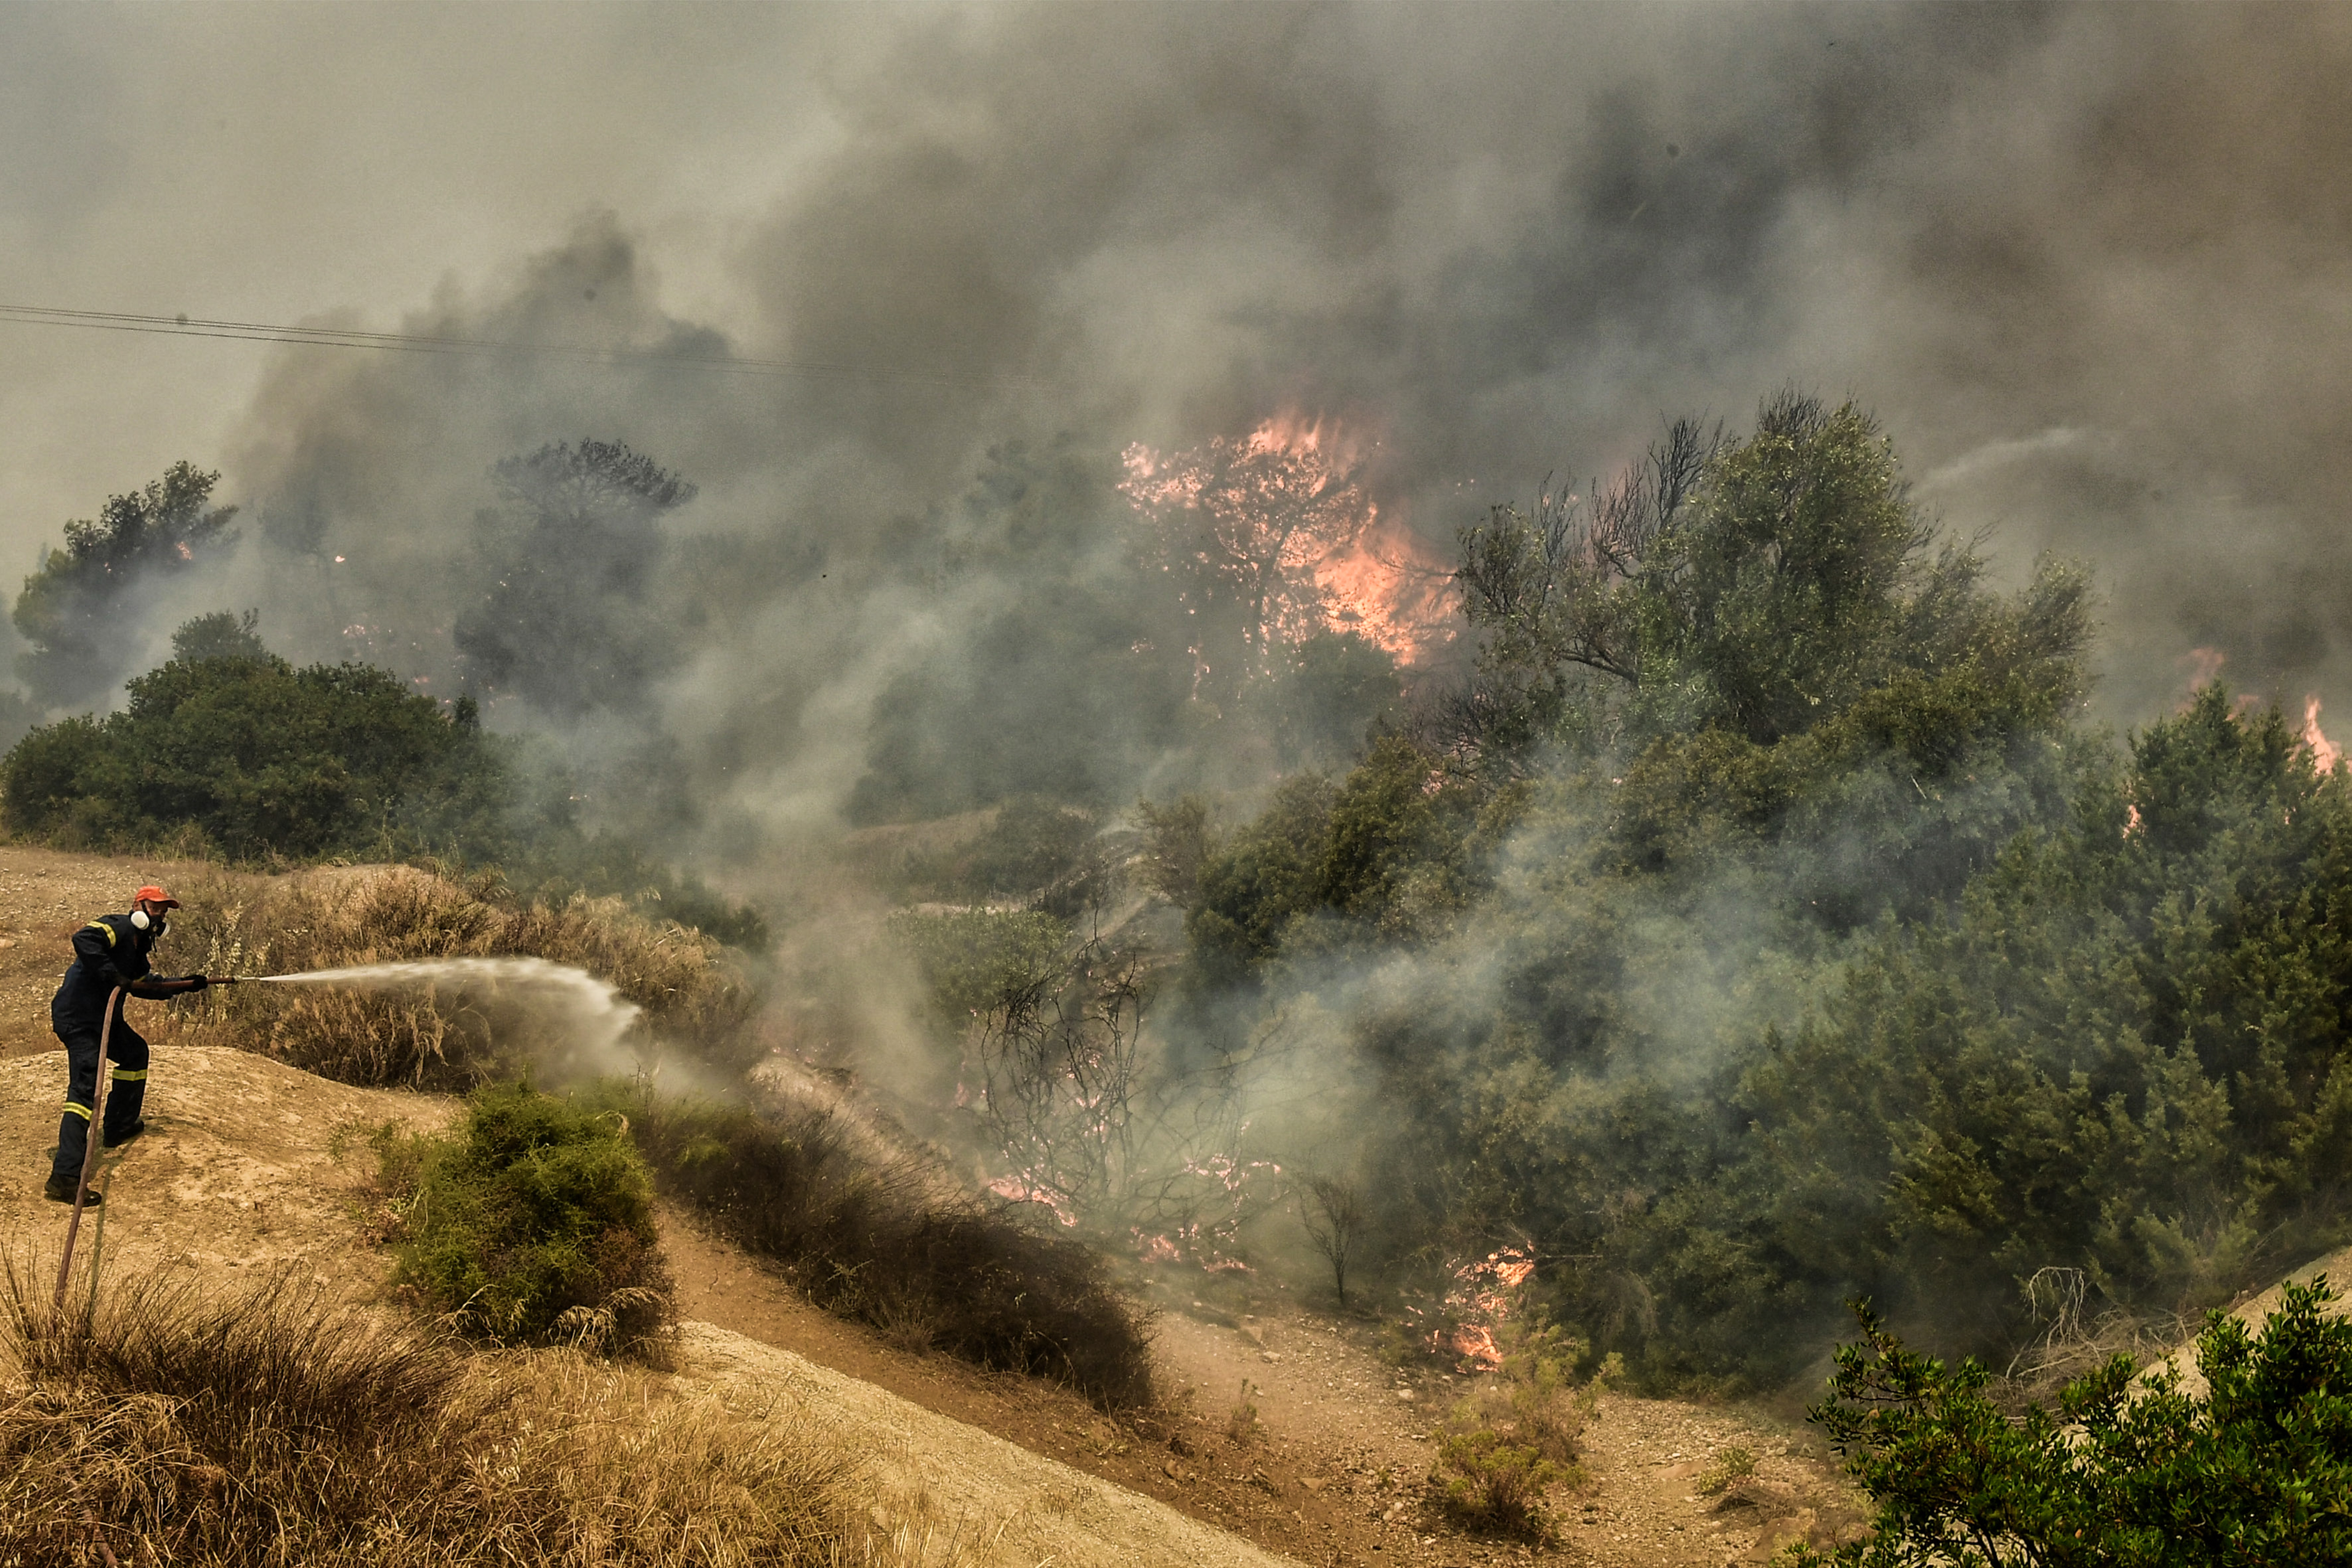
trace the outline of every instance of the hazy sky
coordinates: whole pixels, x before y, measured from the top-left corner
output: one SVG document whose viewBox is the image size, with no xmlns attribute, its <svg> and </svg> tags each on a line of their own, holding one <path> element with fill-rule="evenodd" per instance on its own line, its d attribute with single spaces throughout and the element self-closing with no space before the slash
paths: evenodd
<svg viewBox="0 0 2352 1568">
<path fill-rule="evenodd" d="M 0 303 L 726 350 L 858 366 L 868 377 L 753 378 L 475 363 L 0 324 L 0 558 L 28 569 L 62 522 L 184 457 L 226 469 L 228 499 L 331 512 L 326 526 L 429 556 L 460 535 L 487 462 L 534 441 L 593 433 L 631 439 L 704 482 L 703 527 L 844 530 L 955 493 L 985 444 L 1010 435 L 1184 442 L 1289 407 L 1380 431 L 1389 507 L 1440 542 L 1488 496 L 1622 461 L 1672 412 L 1744 416 L 1786 381 L 1877 407 L 1928 505 L 1986 541 L 2012 576 L 2045 546 L 2090 557 L 2109 595 L 2105 710 L 2140 720 L 2167 700 L 2189 647 L 2223 647 L 2231 674 L 2286 695 L 2336 691 L 2352 729 L 2352 542 L 2344 524 L 2352 475 L 2352 8 L 2332 5 L 629 6 L 193 5 L 0 8 Z"/>
</svg>

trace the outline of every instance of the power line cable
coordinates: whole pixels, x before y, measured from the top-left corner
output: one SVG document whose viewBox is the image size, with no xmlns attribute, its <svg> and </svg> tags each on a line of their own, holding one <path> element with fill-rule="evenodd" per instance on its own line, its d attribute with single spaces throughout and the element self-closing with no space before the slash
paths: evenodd
<svg viewBox="0 0 2352 1568">
<path fill-rule="evenodd" d="M 1014 376 L 982 377 L 863 364 L 535 342 L 469 337 L 377 331 L 124 312 L 0 304 L 0 322 L 394 352 L 545 358 L 575 363 L 685 368 L 766 376 L 826 376 L 1007 390 L 1063 390 L 1057 384 Z"/>
</svg>

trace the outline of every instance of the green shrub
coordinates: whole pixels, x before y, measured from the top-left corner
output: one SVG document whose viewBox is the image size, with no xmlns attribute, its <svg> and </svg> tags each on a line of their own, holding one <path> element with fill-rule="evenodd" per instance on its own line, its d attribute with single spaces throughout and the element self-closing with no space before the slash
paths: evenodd
<svg viewBox="0 0 2352 1568">
<path fill-rule="evenodd" d="M 1004 1005 L 1009 998 L 1056 987 L 1068 972 L 1069 927 L 1049 913 L 970 909 L 937 913 L 904 910 L 889 918 L 889 933 L 915 962 L 940 1021 L 955 1030 Z"/>
<path fill-rule="evenodd" d="M 797 1288 L 827 1310 L 882 1328 L 898 1341 L 983 1365 L 1061 1380 L 1106 1409 L 1142 1406 L 1153 1398 L 1147 1324 L 1112 1284 L 1101 1256 L 1078 1242 L 1034 1234 L 1011 1216 L 953 1186 L 944 1174 L 834 1110 L 800 1103 L 763 1115 L 747 1106 L 655 1099 L 627 1086 L 613 1085 L 601 1102 L 621 1111 L 666 1193 L 694 1206 L 736 1244 L 779 1265 Z"/>
<path fill-rule="evenodd" d="M 652 1214 L 652 1181 L 619 1121 L 518 1085 L 499 1085 L 477 1091 L 457 1137 L 426 1142 L 412 1193 L 393 1194 L 406 1232 L 399 1241 L 399 1282 L 453 1317 L 469 1335 L 509 1342 L 580 1342 L 644 1355 L 655 1351 L 671 1315 L 672 1288 Z M 380 1140 L 386 1178 L 395 1180 L 405 1152 L 390 1136 Z"/>
<path fill-rule="evenodd" d="M 1535 1446 L 1515 1442 L 1492 1428 L 1452 1436 L 1442 1440 L 1430 1479 L 1433 1495 L 1442 1511 L 1457 1523 L 1474 1530 L 1539 1539 L 1549 1533 L 1541 1506 L 1544 1489 L 1563 1477 L 1560 1468 L 1543 1458 Z"/>
<path fill-rule="evenodd" d="M 1621 1365 L 1613 1355 L 1581 1388 L 1574 1383 L 1574 1367 L 1590 1351 L 1589 1344 L 1538 1314 L 1506 1321 L 1496 1335 L 1504 1363 L 1496 1375 L 1481 1380 L 1480 1391 L 1465 1407 L 1481 1425 L 1498 1427 L 1516 1443 L 1531 1447 L 1556 1468 L 1558 1479 L 1574 1479 L 1580 1473 L 1576 1465 L 1579 1441 L 1607 1382 Z"/>
<path fill-rule="evenodd" d="M 1753 1451 L 1742 1446 L 1729 1446 L 1719 1451 L 1714 1463 L 1696 1479 L 1694 1489 L 1700 1495 L 1711 1496 L 1724 1491 L 1735 1484 L 1752 1477 L 1758 1461 Z"/>
<path fill-rule="evenodd" d="M 2124 1355 L 2065 1387 L 2055 1413 L 2035 1405 L 2012 1420 L 1986 1395 L 1991 1374 L 1972 1359 L 1953 1369 L 1909 1352 L 1864 1307 L 1856 1307 L 1864 1341 L 1840 1349 L 1829 1400 L 1811 1412 L 1876 1505 L 1875 1536 L 1825 1557 L 1804 1551 L 1801 1562 L 1875 1568 L 1989 1565 L 2288 1564 L 2352 1561 L 2352 1322 L 2325 1312 L 2334 1296 L 2324 1279 L 2290 1287 L 2256 1337 L 2226 1315 L 2212 1313 L 2197 1346 L 2209 1393 L 2191 1393 L 2177 1371 L 2144 1378 Z"/>
</svg>

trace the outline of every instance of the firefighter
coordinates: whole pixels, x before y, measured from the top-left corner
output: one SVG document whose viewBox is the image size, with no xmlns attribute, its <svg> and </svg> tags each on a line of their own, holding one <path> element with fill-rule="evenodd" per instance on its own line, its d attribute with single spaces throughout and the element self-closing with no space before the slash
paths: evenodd
<svg viewBox="0 0 2352 1568">
<path fill-rule="evenodd" d="M 142 886 L 128 914 L 104 916 L 81 928 L 73 938 L 75 956 L 52 1003 L 52 1027 L 67 1049 L 69 1079 L 52 1173 L 43 1191 L 52 1200 L 74 1202 L 85 1163 L 92 1104 L 99 1072 L 101 1034 L 114 1067 L 100 1131 L 105 1147 L 113 1149 L 139 1136 L 146 1128 L 142 1112 L 150 1047 L 123 1017 L 124 996 L 160 999 L 203 990 L 210 983 L 205 976 L 163 977 L 153 974 L 148 954 L 168 929 L 168 910 L 181 907 L 162 887 Z M 114 1013 L 111 1029 L 105 1029 L 110 997 Z M 82 1194 L 85 1204 L 98 1204 L 99 1193 Z"/>
</svg>

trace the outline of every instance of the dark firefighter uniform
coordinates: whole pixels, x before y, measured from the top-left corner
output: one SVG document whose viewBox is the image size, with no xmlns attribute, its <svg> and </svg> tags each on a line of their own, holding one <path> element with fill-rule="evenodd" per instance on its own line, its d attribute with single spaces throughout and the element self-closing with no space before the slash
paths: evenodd
<svg viewBox="0 0 2352 1568">
<path fill-rule="evenodd" d="M 70 1198 L 85 1163 L 89 1121 L 99 1071 L 101 1031 L 106 1033 L 106 1054 L 115 1063 L 104 1108 L 102 1135 L 108 1147 L 127 1141 L 143 1128 L 142 1114 L 149 1062 L 149 1045 L 123 1017 L 124 995 L 158 999 L 204 988 L 204 977 L 169 978 L 152 974 L 149 955 L 163 927 L 160 921 L 143 925 L 131 914 L 110 914 L 90 922 L 74 935 L 75 958 L 52 1002 L 52 1028 L 68 1053 L 69 1080 L 49 1187 Z M 104 1028 L 110 996 L 114 1017 L 110 1031 Z"/>
</svg>

